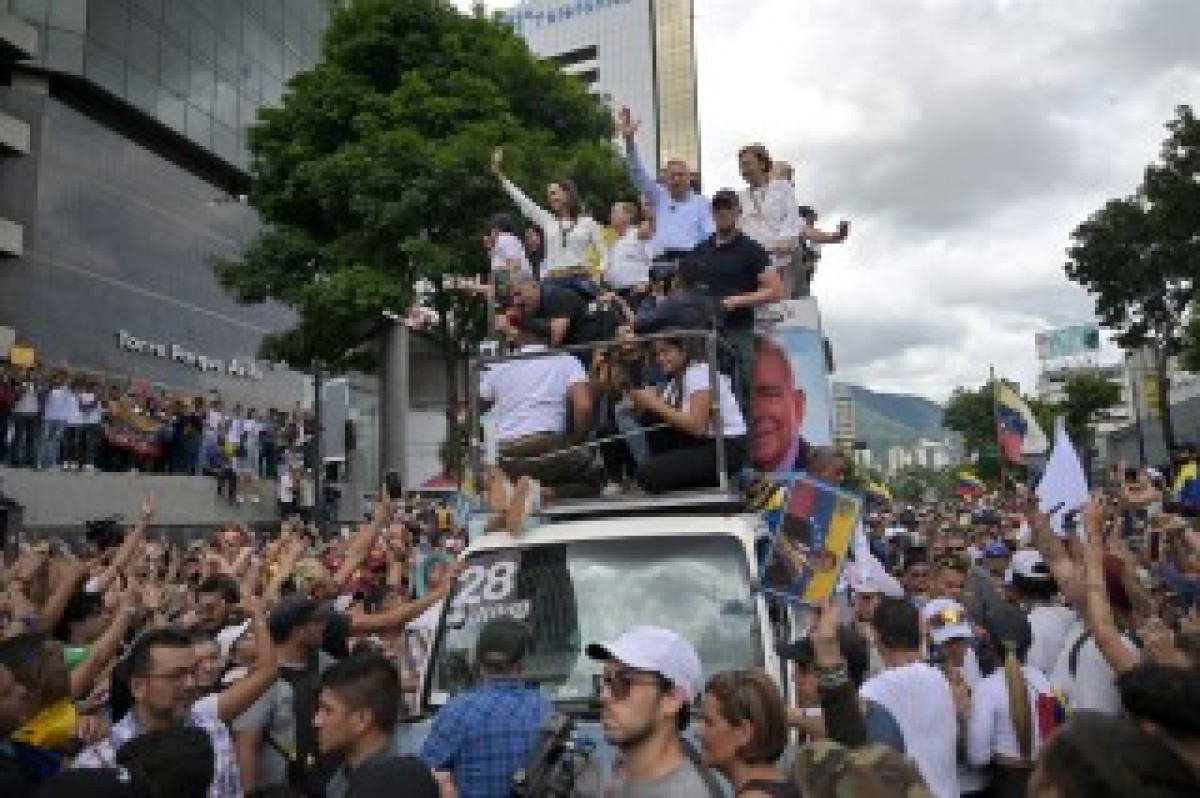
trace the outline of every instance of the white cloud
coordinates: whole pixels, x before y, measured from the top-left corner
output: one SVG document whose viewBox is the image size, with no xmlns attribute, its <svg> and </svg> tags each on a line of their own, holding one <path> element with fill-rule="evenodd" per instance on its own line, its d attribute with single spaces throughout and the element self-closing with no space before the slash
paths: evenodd
<svg viewBox="0 0 1200 798">
<path fill-rule="evenodd" d="M 1179 103 L 1200 104 L 1200 2 L 1178 0 L 695 0 L 703 151 L 702 168 L 708 188 L 739 184 L 734 153 L 748 141 L 763 141 L 779 157 L 798 165 L 801 200 L 817 208 L 827 224 L 846 217 L 855 225 L 850 243 L 826 248 L 815 287 L 843 380 L 943 399 L 956 384 L 983 382 L 990 366 L 1031 388 L 1037 370 L 1032 335 L 1046 327 L 1092 320 L 1092 301 L 1063 275 L 1065 252 L 1072 228 L 1109 198 L 1131 192 L 1165 134 L 1163 126 Z"/>
</svg>

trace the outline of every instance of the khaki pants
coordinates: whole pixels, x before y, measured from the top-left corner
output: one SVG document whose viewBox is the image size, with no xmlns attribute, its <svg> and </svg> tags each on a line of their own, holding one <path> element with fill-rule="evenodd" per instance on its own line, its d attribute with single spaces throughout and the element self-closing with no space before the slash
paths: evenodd
<svg viewBox="0 0 1200 798">
<path fill-rule="evenodd" d="M 526 476 L 535 479 L 544 486 L 554 488 L 556 494 L 565 498 L 580 498 L 597 494 L 601 487 L 601 477 L 593 467 L 590 449 L 580 447 L 567 449 L 570 445 L 564 435 L 546 432 L 533 434 L 499 443 L 498 466 L 511 481 Z"/>
</svg>

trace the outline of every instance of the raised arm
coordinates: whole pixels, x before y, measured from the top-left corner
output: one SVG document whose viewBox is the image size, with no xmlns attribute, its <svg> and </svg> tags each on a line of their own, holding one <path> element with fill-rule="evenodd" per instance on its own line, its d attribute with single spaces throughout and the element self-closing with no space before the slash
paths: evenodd
<svg viewBox="0 0 1200 798">
<path fill-rule="evenodd" d="M 254 668 L 245 676 L 217 695 L 217 714 L 224 723 L 231 723 L 250 707 L 278 679 L 278 666 L 273 642 L 267 625 L 265 605 L 257 599 L 253 604 L 251 614 L 256 653 Z"/>
<path fill-rule="evenodd" d="M 503 169 L 503 150 L 498 148 L 494 151 L 492 163 L 492 170 L 500 182 L 502 187 L 517 206 L 525 217 L 535 222 L 545 230 L 549 230 L 555 224 L 555 218 L 550 212 L 542 208 L 531 199 L 516 185 L 505 176 Z"/>
<path fill-rule="evenodd" d="M 618 132 L 624 143 L 626 161 L 630 177 L 638 189 L 642 193 L 654 204 L 661 188 L 647 173 L 636 148 L 635 137 L 637 131 L 640 126 L 640 121 L 633 120 L 629 107 L 624 107 L 620 112 L 616 123 Z"/>
</svg>

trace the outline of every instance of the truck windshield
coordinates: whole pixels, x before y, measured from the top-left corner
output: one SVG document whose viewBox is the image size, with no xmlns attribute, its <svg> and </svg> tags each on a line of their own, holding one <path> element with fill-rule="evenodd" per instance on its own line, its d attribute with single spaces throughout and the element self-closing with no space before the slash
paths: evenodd
<svg viewBox="0 0 1200 798">
<path fill-rule="evenodd" d="M 436 706 L 472 683 L 471 662 L 479 630 L 486 619 L 500 615 L 519 617 L 529 623 L 535 640 L 524 667 L 524 677 L 537 682 L 550 699 L 573 702 L 593 696 L 593 678 L 602 668 L 583 653 L 588 643 L 611 640 L 635 625 L 657 625 L 679 632 L 696 646 L 706 677 L 723 670 L 762 666 L 763 651 L 746 558 L 736 538 L 684 535 L 658 538 L 626 538 L 536 545 L 477 554 L 471 558 L 446 608 L 433 657 L 429 703 Z"/>
</svg>

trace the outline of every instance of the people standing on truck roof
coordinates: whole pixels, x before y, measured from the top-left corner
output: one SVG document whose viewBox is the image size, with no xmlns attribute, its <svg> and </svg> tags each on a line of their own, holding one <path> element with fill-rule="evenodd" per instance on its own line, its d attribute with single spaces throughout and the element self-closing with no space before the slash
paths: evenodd
<svg viewBox="0 0 1200 798">
<path fill-rule="evenodd" d="M 629 404 L 651 428 L 646 433 L 650 451 L 650 458 L 639 465 L 636 480 L 649 493 L 718 486 L 719 482 L 718 445 L 713 428 L 713 402 L 718 405 L 727 474 L 737 474 L 746 464 L 746 424 L 726 374 L 716 374 L 716 397 L 713 396 L 713 375 L 709 364 L 694 355 L 695 341 L 682 338 L 664 338 L 653 341 L 655 359 L 667 381 L 661 389 L 635 388 L 628 391 Z"/>
<path fill-rule="evenodd" d="M 739 229 L 742 208 L 737 192 L 724 188 L 714 195 L 712 203 L 714 233 L 698 245 L 693 254 L 700 266 L 700 278 L 723 311 L 722 329 L 734 351 L 737 363 L 737 390 L 742 406 L 748 407 L 755 359 L 755 308 L 778 301 L 783 296 L 779 275 L 766 249 Z"/>
<path fill-rule="evenodd" d="M 575 184 L 569 179 L 556 179 L 547 185 L 548 209 L 542 208 L 506 177 L 503 170 L 503 150 L 498 148 L 493 152 L 492 169 L 504 189 L 526 218 L 536 223 L 544 232 L 546 258 L 540 277 L 546 284 L 559 286 L 596 295 L 595 279 L 598 275 L 599 261 L 604 244 L 600 226 L 585 210 Z"/>
<path fill-rule="evenodd" d="M 588 645 L 587 656 L 604 664 L 598 683 L 602 711 L 602 726 L 605 739 L 617 748 L 620 755 L 610 774 L 591 772 L 584 775 L 602 784 L 580 784 L 581 795 L 603 795 L 615 798 L 693 798 L 721 796 L 720 788 L 706 768 L 700 763 L 698 754 L 681 735 L 690 722 L 692 704 L 701 688 L 702 665 L 693 645 L 677 633 L 660 627 L 640 626 L 628 630 L 613 641 Z"/>
<path fill-rule="evenodd" d="M 758 142 L 744 147 L 738 152 L 739 171 L 748 186 L 740 192 L 742 214 L 739 223 L 740 230 L 770 253 L 772 264 L 779 275 L 781 283 L 781 299 L 794 297 L 800 277 L 794 267 L 798 265 L 793 257 L 799 248 L 803 224 L 799 214 L 793 186 L 789 181 L 771 177 L 772 159 L 766 147 Z"/>
<path fill-rule="evenodd" d="M 536 685 L 529 684 L 522 677 L 523 663 L 533 644 L 531 630 L 525 623 L 512 618 L 500 617 L 487 621 L 479 632 L 475 652 L 475 664 L 481 680 L 477 686 L 455 696 L 438 713 L 421 751 L 421 758 L 434 769 L 440 780 L 452 779 L 458 795 L 474 798 L 508 798 L 515 772 L 523 766 L 537 742 L 540 729 L 554 708 Z"/>
<path fill-rule="evenodd" d="M 626 160 L 631 178 L 641 194 L 645 196 L 653 212 L 656 222 L 652 244 L 655 261 L 661 263 L 681 261 L 713 233 L 713 221 L 708 200 L 692 187 L 690 166 L 680 158 L 673 158 L 666 161 L 662 183 L 650 178 L 641 160 L 635 144 L 635 137 L 641 122 L 634 119 L 627 107 L 621 109 L 616 122 L 617 132 L 624 143 Z"/>
</svg>

